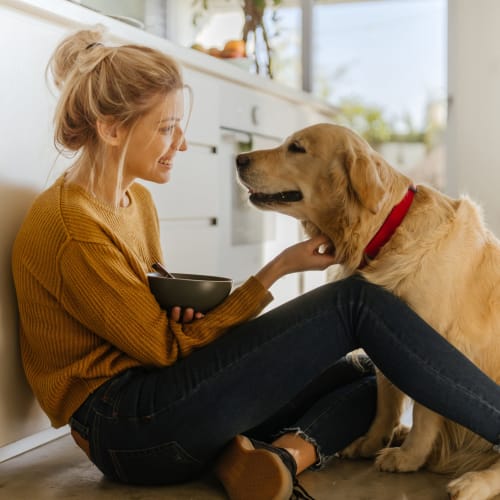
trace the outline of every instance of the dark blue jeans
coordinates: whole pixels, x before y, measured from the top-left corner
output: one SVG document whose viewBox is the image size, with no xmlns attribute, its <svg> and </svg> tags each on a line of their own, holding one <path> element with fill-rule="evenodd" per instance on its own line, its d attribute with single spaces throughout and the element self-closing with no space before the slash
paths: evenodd
<svg viewBox="0 0 500 500">
<path fill-rule="evenodd" d="M 373 418 L 376 404 L 376 385 L 371 369 L 357 369 L 343 357 L 350 351 L 362 346 L 377 366 L 397 386 L 413 398 L 433 410 L 467 427 L 493 443 L 498 443 L 500 430 L 500 387 L 478 369 L 398 299 L 388 292 L 357 277 L 320 287 L 230 331 L 215 342 L 166 368 L 128 370 L 100 387 L 74 414 L 70 425 L 90 442 L 91 459 L 107 477 L 123 482 L 141 484 L 165 484 L 189 480 L 201 474 L 232 438 L 241 432 L 267 441 L 289 429 L 299 431 L 316 445 L 320 461 L 340 450 L 367 430 Z"/>
</svg>

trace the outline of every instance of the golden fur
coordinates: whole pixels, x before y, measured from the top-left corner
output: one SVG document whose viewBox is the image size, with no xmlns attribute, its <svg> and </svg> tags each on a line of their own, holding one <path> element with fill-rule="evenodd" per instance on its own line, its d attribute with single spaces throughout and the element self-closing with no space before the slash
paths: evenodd
<svg viewBox="0 0 500 500">
<path fill-rule="evenodd" d="M 335 250 L 340 277 L 359 272 L 368 280 L 383 286 L 402 298 L 424 319 L 498 383 L 500 378 L 500 243 L 484 225 L 479 208 L 467 197 L 453 199 L 429 187 L 420 186 L 407 216 L 377 257 L 361 270 L 357 271 L 365 247 L 393 208 L 405 195 L 411 180 L 393 168 L 360 137 L 345 127 L 320 123 L 297 132 L 275 149 L 249 152 L 237 158 L 240 181 L 250 190 L 250 200 L 261 209 L 277 211 L 299 219 L 309 235 L 323 233 L 329 237 Z M 401 447 L 384 448 L 395 430 L 400 434 L 399 420 L 405 396 L 378 373 L 379 395 L 377 415 L 367 435 L 357 440 L 342 453 L 348 457 L 377 455 L 376 464 L 379 469 L 390 471 L 412 471 L 424 466 L 433 471 L 460 476 L 448 485 L 448 491 L 454 500 L 484 500 L 500 493 L 500 457 L 485 440 L 416 403 L 413 410 L 413 425 Z M 287 202 L 289 192 L 303 199 Z M 273 193 L 285 193 L 275 198 Z"/>
</svg>

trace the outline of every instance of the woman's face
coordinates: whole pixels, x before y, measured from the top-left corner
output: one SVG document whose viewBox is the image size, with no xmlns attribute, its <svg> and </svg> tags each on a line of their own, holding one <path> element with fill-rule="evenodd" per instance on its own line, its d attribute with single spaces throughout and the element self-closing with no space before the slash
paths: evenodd
<svg viewBox="0 0 500 500">
<path fill-rule="evenodd" d="M 124 185 L 128 185 L 138 178 L 157 183 L 165 183 L 169 181 L 174 157 L 177 151 L 185 151 L 187 146 L 181 126 L 184 110 L 182 90 L 170 92 L 167 96 L 161 96 L 155 99 L 155 103 L 150 112 L 140 118 L 133 128 L 130 137 L 125 158 L 123 177 Z"/>
</svg>

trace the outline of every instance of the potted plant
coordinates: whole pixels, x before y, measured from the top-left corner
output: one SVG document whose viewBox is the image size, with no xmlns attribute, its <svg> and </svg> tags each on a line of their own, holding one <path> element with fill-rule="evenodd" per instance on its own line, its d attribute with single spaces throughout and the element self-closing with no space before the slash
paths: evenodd
<svg viewBox="0 0 500 500">
<path fill-rule="evenodd" d="M 246 54 L 251 56 L 255 63 L 256 72 L 259 74 L 265 74 L 272 78 L 271 58 L 272 50 L 269 41 L 268 31 L 264 22 L 264 17 L 265 9 L 270 6 L 276 7 L 280 4 L 282 0 L 241 0 L 241 6 L 244 17 L 244 22 L 241 37 L 247 47 L 249 46 L 248 42 L 252 39 L 252 54 Z M 209 10 L 209 0 L 195 0 L 193 5 L 200 4 L 203 10 Z M 259 47 L 264 46 L 264 55 L 259 54 Z M 195 13 L 194 20 L 195 24 L 200 13 Z"/>
</svg>

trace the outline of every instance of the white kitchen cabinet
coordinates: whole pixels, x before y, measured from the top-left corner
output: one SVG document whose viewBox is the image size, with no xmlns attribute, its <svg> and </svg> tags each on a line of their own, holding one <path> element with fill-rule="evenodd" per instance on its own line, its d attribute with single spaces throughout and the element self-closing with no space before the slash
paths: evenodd
<svg viewBox="0 0 500 500">
<path fill-rule="evenodd" d="M 221 92 L 220 83 L 217 79 L 210 75 L 184 67 L 183 72 L 184 82 L 192 88 L 192 112 L 186 132 L 186 137 L 189 144 L 196 145 L 203 145 L 214 147 L 219 143 L 219 124 L 220 126 L 219 112 L 221 105 Z"/>
<path fill-rule="evenodd" d="M 281 99 L 258 90 L 249 88 L 229 82 L 222 81 L 220 91 L 224 97 L 220 113 L 222 127 L 231 128 L 247 132 L 253 132 L 261 135 L 275 138 L 280 141 L 299 127 L 295 105 L 286 99 Z"/>
<path fill-rule="evenodd" d="M 154 198 L 160 220 L 161 240 L 165 263 L 172 272 L 208 274 L 220 274 L 218 254 L 220 234 L 219 218 L 221 207 L 221 181 L 220 162 L 218 153 L 219 133 L 219 91 L 216 79 L 185 67 L 183 71 L 185 83 L 192 89 L 192 113 L 185 133 L 188 146 L 187 151 L 177 153 L 169 182 L 163 185 L 147 183 L 147 186 Z"/>
<path fill-rule="evenodd" d="M 239 281 L 258 270 L 263 263 L 298 238 L 297 222 L 284 216 L 256 211 L 245 220 L 258 222 L 250 231 L 250 237 L 239 247 L 233 245 L 231 212 L 235 187 L 234 164 L 236 150 L 233 143 L 224 143 L 223 134 L 250 133 L 253 138 L 252 147 L 272 147 L 306 122 L 298 110 L 305 108 L 326 114 L 330 108 L 309 96 L 248 73 L 225 62 L 173 44 L 168 41 L 65 0 L 3 0 L 0 4 L 0 43 L 9 49 L 3 54 L 0 87 L 4 100 L 0 117 L 0 132 L 4 140 L 0 142 L 0 190 L 3 202 L 0 224 L 4 238 L 0 253 L 3 270 L 0 286 L 0 452 L 0 461 L 59 436 L 68 429 L 54 431 L 36 402 L 24 377 L 18 349 L 16 304 L 10 269 L 11 246 L 20 223 L 34 196 L 49 184 L 72 160 L 59 156 L 53 145 L 52 120 L 56 97 L 49 92 L 44 77 L 46 64 L 57 43 L 74 29 L 100 23 L 107 27 L 114 43 L 134 43 L 148 45 L 175 57 L 183 66 L 185 82 L 193 88 L 193 112 L 186 134 L 190 149 L 177 155 L 170 184 L 161 186 L 148 184 L 158 207 L 165 262 L 171 271 L 224 275 Z M 283 278 L 272 290 L 276 297 L 274 305 L 295 295 L 300 291 L 300 276 Z M 260 238 L 255 238 L 255 227 L 266 229 Z M 239 227 L 244 236 L 248 228 Z"/>
<path fill-rule="evenodd" d="M 178 152 L 174 160 L 174 164 L 169 182 L 165 184 L 146 183 L 148 188 L 152 194 L 157 207 L 160 219 L 199 218 L 213 218 L 219 216 L 220 186 L 220 171 L 219 158 L 215 151 L 207 147 L 193 146 L 185 152 Z"/>
<path fill-rule="evenodd" d="M 213 219 L 199 218 L 197 219 L 173 220 L 165 219 L 160 221 L 161 241 L 164 254 L 164 263 L 169 271 L 175 273 L 193 273 L 209 275 L 222 275 L 219 265 L 219 254 L 220 228 Z"/>
<path fill-rule="evenodd" d="M 218 251 L 220 236 L 220 227 L 219 223 L 221 190 L 219 157 L 214 150 L 205 146 L 193 146 L 189 151 L 177 153 L 169 183 L 163 185 L 147 183 L 147 186 L 154 198 L 160 220 L 161 240 L 165 263 L 170 270 L 174 272 L 209 274 L 218 274 Z"/>
</svg>

